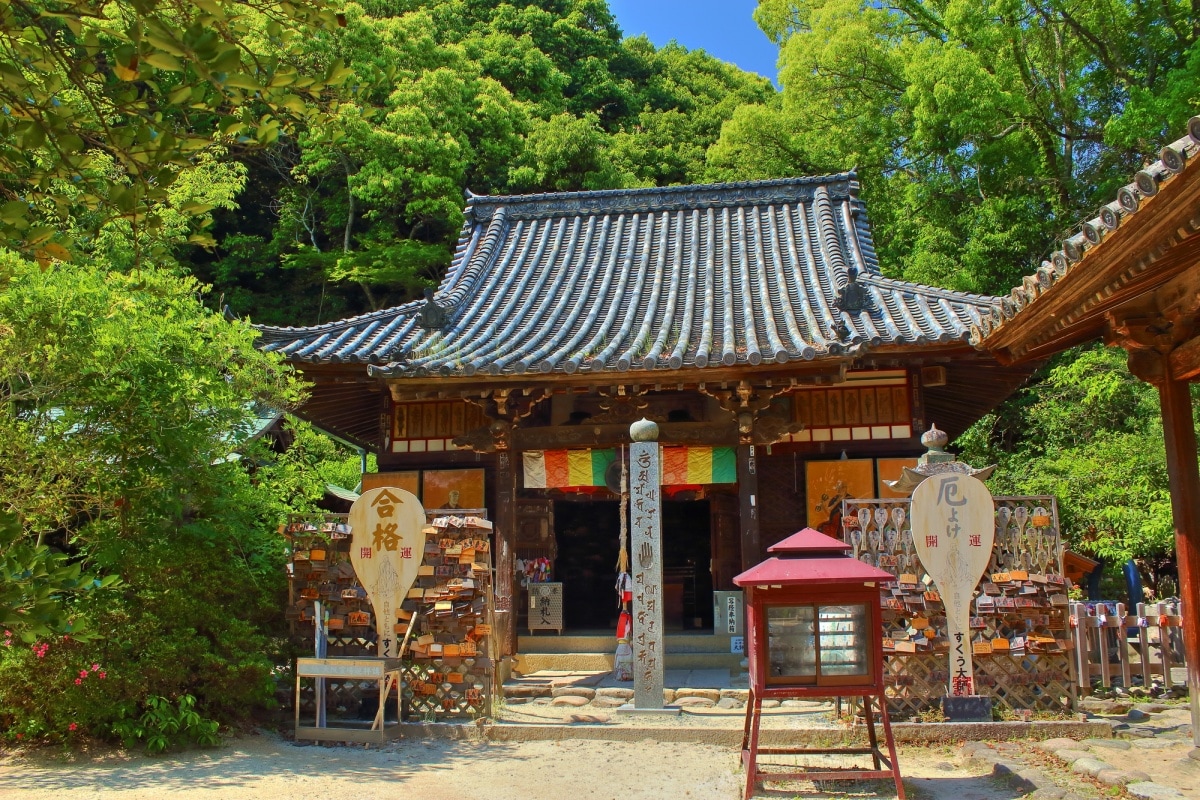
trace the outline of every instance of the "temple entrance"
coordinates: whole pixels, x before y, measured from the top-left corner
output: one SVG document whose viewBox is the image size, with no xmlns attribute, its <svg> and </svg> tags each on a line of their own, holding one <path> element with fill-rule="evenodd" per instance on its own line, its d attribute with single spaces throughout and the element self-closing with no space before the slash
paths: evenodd
<svg viewBox="0 0 1200 800">
<path fill-rule="evenodd" d="M 615 588 L 615 568 L 619 546 L 619 503 L 615 501 L 592 500 L 572 501 L 554 501 L 554 518 L 557 552 L 554 567 L 555 580 L 563 582 L 564 624 L 571 632 L 615 630 L 618 612 Z"/>
<path fill-rule="evenodd" d="M 667 630 L 711 630 L 713 625 L 712 610 L 713 583 L 710 568 L 711 561 L 710 510 L 708 500 L 666 501 L 663 505 L 664 622 Z"/>
<path fill-rule="evenodd" d="M 605 500 L 565 501 L 554 501 L 554 522 L 557 550 L 554 566 L 555 580 L 563 582 L 564 622 L 570 631 L 610 631 L 615 629 L 618 611 L 615 589 L 616 565 L 620 531 L 618 502 Z M 694 501 L 666 501 L 663 505 L 663 587 L 664 621 L 667 630 L 712 630 L 712 595 L 710 513 L 708 500 Z"/>
</svg>

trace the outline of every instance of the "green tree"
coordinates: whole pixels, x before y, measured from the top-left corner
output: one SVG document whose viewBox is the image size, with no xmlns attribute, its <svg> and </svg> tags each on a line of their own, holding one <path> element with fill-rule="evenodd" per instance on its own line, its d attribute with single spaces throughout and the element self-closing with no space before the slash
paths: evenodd
<svg viewBox="0 0 1200 800">
<path fill-rule="evenodd" d="M 325 91 L 349 75 L 338 62 L 299 64 L 300 44 L 318 31 L 336 27 L 338 19 L 323 2 L 295 3 L 288 0 L 112 0 L 100 4 L 83 0 L 31 0 L 0 5 L 0 217 L 0 239 L 43 262 L 68 258 L 71 239 L 63 236 L 63 224 L 80 205 L 93 211 L 98 225 L 115 217 L 152 230 L 163 222 L 149 207 L 165 198 L 177 174 L 217 141 L 232 146 L 260 146 L 275 141 L 282 130 L 319 112 Z M 200 205 L 183 211 L 206 212 Z M 271 47 L 255 47 L 257 38 Z"/>
<path fill-rule="evenodd" d="M 882 6 L 860 0 L 762 0 L 755 14 L 762 29 L 780 44 L 781 103 L 739 108 L 708 156 L 714 177 L 763 177 L 860 167 L 885 268 L 908 279 L 974 291 L 1002 293 L 1032 269 L 1084 214 L 1111 197 L 1146 153 L 1178 131 L 1197 107 L 1198 28 L 1193 7 L 1187 0 L 1148 5 L 1127 0 L 1025 0 L 996 2 L 907 0 Z"/>
<path fill-rule="evenodd" d="M 312 126 L 246 159 L 255 198 L 235 214 L 217 212 L 216 230 L 222 240 L 217 257 L 192 256 L 191 267 L 259 320 L 291 324 L 328 319 L 410 300 L 441 278 L 462 223 L 463 191 L 485 194 L 613 188 L 700 181 L 705 171 L 704 152 L 718 138 L 721 125 L 741 103 L 766 102 L 773 94 L 770 84 L 702 53 L 671 45 L 658 51 L 642 37 L 623 41 L 606 5 L 598 0 L 546 0 L 512 3 L 430 0 L 424 2 L 347 4 L 344 28 L 308 43 L 309 60 L 345 62 L 357 78 L 344 86 L 334 115 L 325 123 L 339 137 L 335 146 L 326 144 L 333 135 Z"/>
<path fill-rule="evenodd" d="M 1118 565 L 1131 558 L 1139 561 L 1155 590 L 1172 562 L 1174 538 L 1162 426 L 1156 390 L 1128 374 L 1122 350 L 1093 346 L 1062 354 L 1002 408 L 973 426 L 958 442 L 965 460 L 974 464 L 997 463 L 999 467 L 990 485 L 995 494 L 1050 494 L 1058 497 L 1061 526 L 1072 548 Z"/>
</svg>

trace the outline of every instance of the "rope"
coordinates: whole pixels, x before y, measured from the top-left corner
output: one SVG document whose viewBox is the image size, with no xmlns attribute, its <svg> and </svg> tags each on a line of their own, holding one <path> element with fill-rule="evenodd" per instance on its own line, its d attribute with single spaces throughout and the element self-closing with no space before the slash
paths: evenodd
<svg viewBox="0 0 1200 800">
<path fill-rule="evenodd" d="M 628 572 L 629 567 L 628 546 L 628 504 L 629 500 L 627 468 L 624 456 L 624 446 L 620 448 L 621 468 L 620 488 L 621 492 L 620 513 L 620 543 L 617 564 L 617 574 Z"/>
</svg>

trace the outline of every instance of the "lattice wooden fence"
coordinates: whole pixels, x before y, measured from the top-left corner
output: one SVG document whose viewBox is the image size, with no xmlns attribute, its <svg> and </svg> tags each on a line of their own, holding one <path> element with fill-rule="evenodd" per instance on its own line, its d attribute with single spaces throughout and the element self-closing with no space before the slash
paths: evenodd
<svg viewBox="0 0 1200 800">
<path fill-rule="evenodd" d="M 1074 646 L 1069 630 L 1067 590 L 1070 582 L 1062 574 L 1062 547 L 1055 498 L 1047 496 L 995 498 L 996 539 L 990 564 L 978 587 L 971 625 L 977 693 L 993 696 L 994 704 L 1002 709 L 1064 712 L 1073 709 L 1076 693 L 1070 652 Z M 938 708 L 947 691 L 949 642 L 946 636 L 944 604 L 927 577 L 913 546 L 909 517 L 909 498 L 848 500 L 843 503 L 843 538 L 853 546 L 853 556 L 893 573 L 897 580 L 881 585 L 889 707 L 900 717 Z"/>
</svg>

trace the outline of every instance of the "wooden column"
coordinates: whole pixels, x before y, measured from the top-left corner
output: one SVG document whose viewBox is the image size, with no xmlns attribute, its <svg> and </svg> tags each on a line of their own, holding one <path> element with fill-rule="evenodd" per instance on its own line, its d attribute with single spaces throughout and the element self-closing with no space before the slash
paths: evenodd
<svg viewBox="0 0 1200 800">
<path fill-rule="evenodd" d="M 761 562 L 761 547 L 759 521 L 758 484 L 758 468 L 755 444 L 742 442 L 737 449 L 737 474 L 739 498 L 741 549 L 741 569 L 744 571 Z"/>
<path fill-rule="evenodd" d="M 517 524 L 516 505 L 516 474 L 515 461 L 519 454 L 511 450 L 498 448 L 496 456 L 496 510 L 494 526 L 496 583 L 495 600 L 497 623 L 501 629 L 499 637 L 501 656 L 512 656 L 517 650 L 517 636 L 514 605 L 515 537 Z"/>
<path fill-rule="evenodd" d="M 1189 384 L 1167 374 L 1158 384 L 1166 448 L 1166 459 L 1174 522 L 1180 595 L 1184 602 L 1183 633 L 1187 666 L 1187 680 L 1192 706 L 1194 744 L 1200 746 L 1200 669 L 1200 473 Z"/>
</svg>

